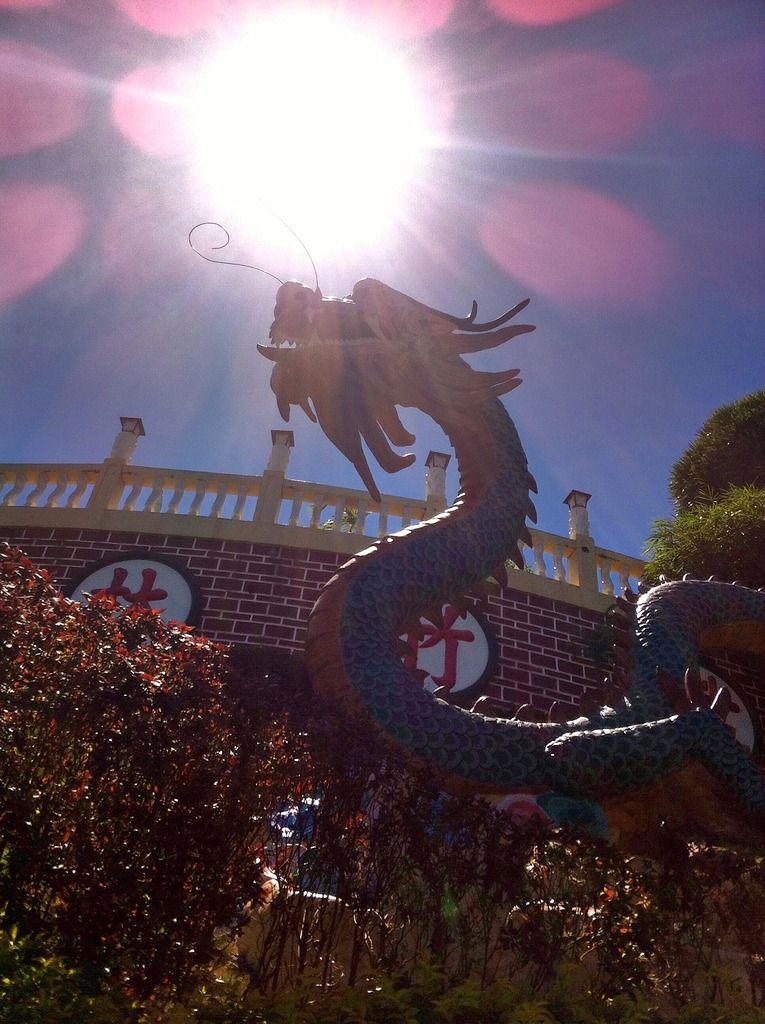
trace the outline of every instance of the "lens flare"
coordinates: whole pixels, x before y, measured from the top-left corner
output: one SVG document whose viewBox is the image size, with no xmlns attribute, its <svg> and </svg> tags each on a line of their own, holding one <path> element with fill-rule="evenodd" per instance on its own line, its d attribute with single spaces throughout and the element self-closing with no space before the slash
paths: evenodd
<svg viewBox="0 0 765 1024">
<path fill-rule="evenodd" d="M 0 302 L 16 299 L 32 289 L 62 265 L 77 247 L 83 235 L 85 218 L 82 203 L 76 194 L 62 185 L 39 183 L 19 183 L 0 188 Z"/>
<path fill-rule="evenodd" d="M 121 133 L 135 146 L 151 156 L 169 158 L 185 155 L 192 149 L 193 141 L 187 98 L 193 86 L 191 69 L 179 62 L 139 66 L 115 86 L 112 99 L 112 118 Z"/>
<path fill-rule="evenodd" d="M 489 6 L 499 17 L 525 25 L 535 26 L 550 25 L 585 16 L 620 2 L 620 0 L 531 0 L 487 0 Z"/>
<path fill-rule="evenodd" d="M 197 173 L 219 207 L 234 203 L 240 220 L 252 204 L 264 200 L 300 232 L 315 237 L 330 235 L 346 245 L 351 239 L 369 238 L 393 220 L 409 181 L 422 167 L 433 137 L 432 120 L 416 78 L 399 55 L 330 11 L 311 8 L 254 20 L 237 44 L 225 50 L 207 69 L 191 102 L 195 121 Z"/>
<path fill-rule="evenodd" d="M 0 155 L 5 156 L 31 152 L 39 148 L 55 144 L 75 132 L 82 124 L 85 106 L 85 93 L 82 76 L 74 69 L 45 50 L 6 39 L 0 42 Z"/>
<path fill-rule="evenodd" d="M 626 148 L 652 120 L 659 105 L 655 88 L 645 74 L 625 61 L 601 54 L 567 50 L 552 50 L 529 61 L 514 62 L 512 69 L 487 76 L 487 87 L 474 95 L 470 131 L 480 137 L 498 137 L 505 143 L 530 153 L 559 155 L 605 153 Z"/>
<path fill-rule="evenodd" d="M 145 0 L 115 0 L 116 4 L 125 16 L 142 28 L 157 35 L 173 37 L 183 37 L 211 28 L 223 12 L 223 0 Z"/>
<path fill-rule="evenodd" d="M 479 232 L 485 250 L 502 268 L 530 288 L 557 301 L 603 308 L 616 307 L 651 309 L 670 284 L 674 270 L 672 246 L 663 235 L 633 212 L 606 196 L 578 186 L 554 182 L 526 182 L 498 191 L 485 213 Z"/>
</svg>

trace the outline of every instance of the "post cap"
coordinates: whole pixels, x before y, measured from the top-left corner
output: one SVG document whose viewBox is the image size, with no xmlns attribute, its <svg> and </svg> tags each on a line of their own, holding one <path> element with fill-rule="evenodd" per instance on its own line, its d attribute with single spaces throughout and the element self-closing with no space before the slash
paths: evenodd
<svg viewBox="0 0 765 1024">
<path fill-rule="evenodd" d="M 123 432 L 132 434 L 136 437 L 145 436 L 145 430 L 141 417 L 136 417 L 120 416 L 121 428 Z"/>
<path fill-rule="evenodd" d="M 289 447 L 289 448 L 294 447 L 294 433 L 290 430 L 285 430 L 275 429 L 271 431 L 272 445 L 276 446 L 277 445 Z"/>
<path fill-rule="evenodd" d="M 425 465 L 428 467 L 446 469 L 451 459 L 451 454 L 438 452 L 434 451 L 430 451 L 425 461 Z"/>
<path fill-rule="evenodd" d="M 569 509 L 580 508 L 586 508 L 588 502 L 592 496 L 591 494 L 573 489 L 569 493 L 563 500 L 563 503 L 568 505 Z"/>
</svg>

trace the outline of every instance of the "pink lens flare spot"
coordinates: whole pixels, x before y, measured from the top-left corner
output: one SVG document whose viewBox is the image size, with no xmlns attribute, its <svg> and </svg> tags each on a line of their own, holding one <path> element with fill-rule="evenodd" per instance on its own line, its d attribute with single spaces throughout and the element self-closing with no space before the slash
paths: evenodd
<svg viewBox="0 0 765 1024">
<path fill-rule="evenodd" d="M 549 52 L 527 64 L 514 67 L 511 76 L 505 78 L 501 87 L 486 95 L 476 127 L 501 136 L 507 143 L 533 152 L 577 154 L 603 153 L 624 148 L 653 120 L 658 104 L 656 89 L 644 73 L 625 61 L 602 55 L 571 51 Z"/>
<path fill-rule="evenodd" d="M 115 86 L 112 101 L 112 115 L 115 125 L 131 143 L 149 155 L 164 158 L 173 158 L 188 153 L 193 144 L 188 98 L 193 88 L 191 70 L 186 66 L 176 63 L 140 66 Z"/>
<path fill-rule="evenodd" d="M 420 0 L 416 3 L 403 0 L 347 0 L 342 6 L 343 13 L 351 18 L 356 17 L 388 35 L 392 34 L 400 37 L 409 38 L 427 34 L 440 28 L 449 20 L 455 5 L 454 0 Z"/>
<path fill-rule="evenodd" d="M 621 0 L 487 0 L 488 5 L 500 18 L 525 25 L 534 26 L 552 25 L 588 15 L 619 3 Z"/>
<path fill-rule="evenodd" d="M 60 0 L 0 0 L 0 9 L 4 8 L 17 9 L 48 8 L 58 6 Z"/>
<path fill-rule="evenodd" d="M 62 186 L 44 183 L 16 184 L 0 187 L 0 302 L 16 299 L 32 289 L 62 265 L 77 247 L 83 235 L 85 217 L 82 203 L 76 194 Z"/>
<path fill-rule="evenodd" d="M 79 72 L 44 50 L 5 39 L 0 42 L 0 155 L 5 156 L 31 152 L 42 147 L 52 145 L 69 136 L 81 126 L 85 107 L 85 91 L 82 77 Z"/>
<path fill-rule="evenodd" d="M 211 28 L 225 11 L 226 6 L 231 7 L 231 3 L 226 4 L 223 0 L 115 0 L 116 5 L 126 17 L 142 28 L 157 35 L 173 37 L 185 37 Z"/>
<path fill-rule="evenodd" d="M 484 212 L 479 232 L 483 246 L 497 264 L 528 287 L 557 301 L 599 307 L 651 308 L 657 297 L 664 292 L 673 274 L 674 256 L 670 242 L 635 213 L 606 196 L 575 185 L 552 182 L 525 182 L 499 190 Z"/>
</svg>

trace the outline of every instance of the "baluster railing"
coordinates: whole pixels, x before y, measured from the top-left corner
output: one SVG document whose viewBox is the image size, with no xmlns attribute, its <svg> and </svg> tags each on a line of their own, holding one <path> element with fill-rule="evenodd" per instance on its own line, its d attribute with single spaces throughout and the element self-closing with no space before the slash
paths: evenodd
<svg viewBox="0 0 765 1024">
<path fill-rule="evenodd" d="M 65 472 L 59 472 L 56 476 L 55 484 L 47 499 L 47 507 L 54 508 L 61 507 L 66 490 L 70 483 L 69 475 Z"/>
<path fill-rule="evenodd" d="M 12 506 L 16 504 L 16 499 L 23 491 L 27 483 L 27 478 L 25 473 L 21 471 L 16 474 L 14 484 L 5 495 L 1 504 L 8 506 Z"/>
<path fill-rule="evenodd" d="M 37 482 L 27 496 L 25 504 L 29 507 L 37 507 L 41 502 L 44 493 L 48 486 L 50 478 L 50 471 L 44 470 L 39 473 Z"/>
<path fill-rule="evenodd" d="M 564 557 L 564 548 L 562 543 L 558 543 L 554 545 L 553 554 L 553 575 L 555 580 L 559 582 L 566 582 L 566 571 L 563 559 Z"/>
<path fill-rule="evenodd" d="M 387 501 L 384 498 L 380 504 L 378 518 L 378 527 L 377 538 L 383 538 L 389 533 L 388 524 L 389 510 Z"/>
<path fill-rule="evenodd" d="M 601 592 L 610 595 L 614 595 L 614 587 L 611 575 L 612 564 L 610 558 L 603 556 L 598 559 L 600 574 L 600 588 Z"/>
<path fill-rule="evenodd" d="M 188 514 L 192 516 L 196 516 L 200 515 L 202 503 L 208 491 L 206 481 L 199 477 L 196 481 L 195 491 L 189 509 Z"/>
<path fill-rule="evenodd" d="M 164 477 L 160 475 L 156 479 L 154 486 L 147 498 L 144 507 L 144 512 L 161 512 L 164 495 Z"/>
<path fill-rule="evenodd" d="M 89 479 L 87 472 L 82 472 L 77 475 L 76 484 L 65 503 L 66 509 L 76 509 L 81 508 L 80 501 L 88 487 Z"/>
<path fill-rule="evenodd" d="M 125 516 L 149 517 L 140 528 L 157 529 L 155 517 L 197 520 L 202 531 L 204 521 L 226 521 L 241 532 L 226 535 L 248 537 L 268 536 L 269 541 L 353 552 L 353 536 L 361 544 L 375 536 L 380 538 L 421 521 L 426 516 L 427 502 L 385 494 L 379 503 L 371 500 L 365 491 L 290 480 L 272 468 L 263 477 L 197 473 L 133 466 L 113 458 L 100 465 L 0 465 L 0 504 L 5 522 L 14 522 L 12 509 L 34 509 L 37 523 L 45 510 L 66 515 L 78 510 L 100 524 L 104 516 L 120 516 L 120 529 L 125 527 Z M 609 598 L 636 589 L 643 567 L 641 560 L 593 545 L 592 538 L 568 537 L 532 528 L 529 561 L 533 576 L 561 585 L 572 584 L 583 590 Z M 267 512 L 260 511 L 265 478 L 268 478 Z M 583 576 L 580 548 L 592 562 Z M 304 538 L 272 532 L 289 529 L 305 533 Z M 114 485 L 105 493 L 101 485 L 108 472 Z M 328 528 L 322 530 L 321 519 L 325 509 Z"/>
<path fill-rule="evenodd" d="M 356 522 L 351 526 L 351 534 L 365 535 L 365 526 L 368 515 L 369 499 L 365 494 L 360 497 L 357 507 L 357 515 Z"/>
</svg>

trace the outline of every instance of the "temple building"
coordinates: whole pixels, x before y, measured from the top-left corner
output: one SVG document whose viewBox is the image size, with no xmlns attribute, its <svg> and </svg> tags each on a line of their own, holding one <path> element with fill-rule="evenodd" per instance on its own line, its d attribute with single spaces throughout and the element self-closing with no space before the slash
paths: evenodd
<svg viewBox="0 0 765 1024">
<path fill-rule="evenodd" d="M 287 472 L 293 436 L 289 430 L 273 430 L 270 460 L 260 477 L 133 466 L 137 444 L 144 431 L 140 418 L 123 417 L 110 454 L 101 464 L 0 464 L 0 536 L 50 572 L 65 593 L 78 599 L 86 592 L 107 592 L 121 603 L 157 607 L 166 618 L 188 622 L 214 641 L 302 652 L 308 614 L 324 583 L 344 561 L 379 538 L 435 515 L 447 507 L 445 475 L 450 455 L 430 452 L 422 498 L 385 495 L 376 503 L 363 491 L 289 479 Z M 485 596 L 444 607 L 442 623 L 423 618 L 421 636 L 405 635 L 405 662 L 427 673 L 424 685 L 446 699 L 470 708 L 482 696 L 482 711 L 537 720 L 571 717 L 619 696 L 609 691 L 608 611 L 620 595 L 637 592 L 643 564 L 639 559 L 599 547 L 590 534 L 587 506 L 590 495 L 573 489 L 565 499 L 570 511 L 568 537 L 532 528 L 524 570 L 508 565 L 508 586 L 487 579 Z M 705 651 L 701 683 L 711 696 L 723 682 L 734 697 L 727 721 L 741 743 L 759 755 L 762 724 L 765 719 L 765 688 L 756 675 L 757 659 Z"/>
</svg>

